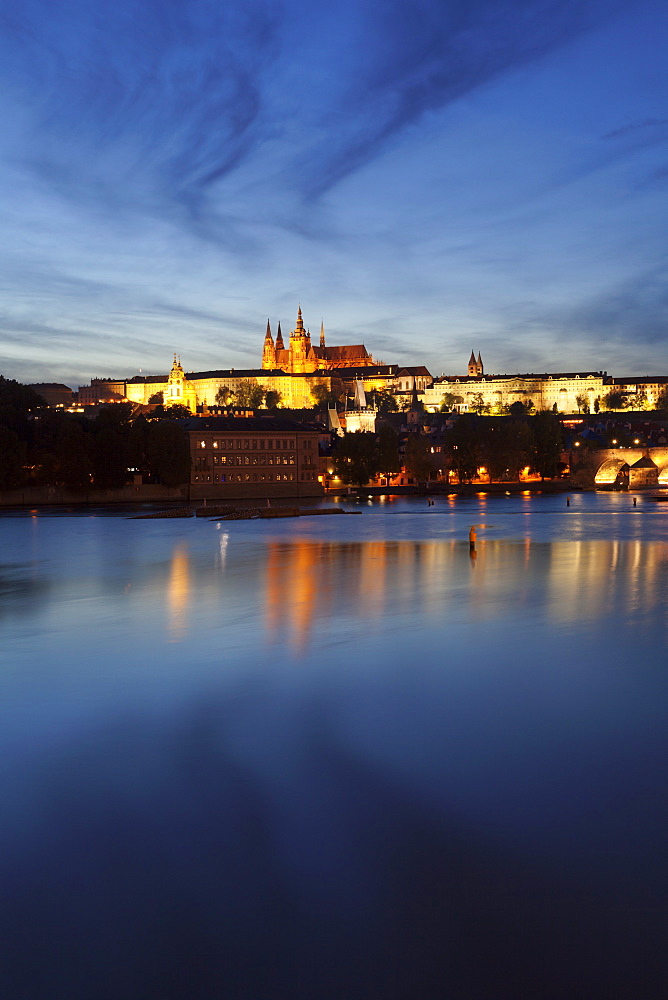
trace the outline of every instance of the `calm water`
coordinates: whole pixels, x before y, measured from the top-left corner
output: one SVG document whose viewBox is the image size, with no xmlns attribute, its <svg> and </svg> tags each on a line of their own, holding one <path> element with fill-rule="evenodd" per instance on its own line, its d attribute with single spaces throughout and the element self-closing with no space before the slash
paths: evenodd
<svg viewBox="0 0 668 1000">
<path fill-rule="evenodd" d="M 665 955 L 668 807 L 667 798 L 668 506 L 619 494 L 575 494 L 568 509 L 563 496 L 419 499 L 342 505 L 363 516 L 230 523 L 200 520 L 135 521 L 116 510 L 5 512 L 0 516 L 2 871 L 1 913 L 7 1000 L 376 1000 L 664 999 L 668 992 Z M 474 558 L 466 538 L 471 524 L 479 526 Z"/>
</svg>

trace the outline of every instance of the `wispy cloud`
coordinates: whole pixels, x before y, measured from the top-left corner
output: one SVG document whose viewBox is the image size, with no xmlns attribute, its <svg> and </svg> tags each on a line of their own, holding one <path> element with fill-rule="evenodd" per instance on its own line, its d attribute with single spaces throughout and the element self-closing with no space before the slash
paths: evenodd
<svg viewBox="0 0 668 1000">
<path fill-rule="evenodd" d="M 668 119 L 646 118 L 644 119 L 621 126 L 606 133 L 601 137 L 605 140 L 619 139 L 639 132 L 668 126 Z"/>
<path fill-rule="evenodd" d="M 299 23 L 300 3 L 290 0 L 278 5 L 261 0 L 222 4 L 215 0 L 192 0 L 187 4 L 157 0 L 123 0 L 105 7 L 79 0 L 56 6 L 46 0 L 6 0 L 1 15 L 0 61 L 17 102 L 29 97 L 33 134 L 22 154 L 39 174 L 68 195 L 149 211 L 181 213 L 201 234 L 235 238 L 239 229 L 220 198 L 216 209 L 209 194 L 266 145 L 268 159 L 261 169 L 275 182 L 277 169 L 286 185 L 313 199 L 380 154 L 391 140 L 431 110 L 441 108 L 519 66 L 548 54 L 598 23 L 619 5 L 612 0 L 399 0 L 327 6 L 314 35 L 295 46 L 284 25 Z M 292 63 L 307 46 L 315 54 L 321 51 L 333 78 L 341 74 L 347 85 L 322 84 L 319 102 L 306 96 L 311 84 L 308 61 L 299 75 Z M 325 33 L 339 21 L 342 25 L 331 42 Z"/>
</svg>

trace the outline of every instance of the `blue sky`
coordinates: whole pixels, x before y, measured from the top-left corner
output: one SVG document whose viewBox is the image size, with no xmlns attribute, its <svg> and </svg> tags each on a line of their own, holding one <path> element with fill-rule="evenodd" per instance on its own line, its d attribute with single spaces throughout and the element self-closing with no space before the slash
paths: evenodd
<svg viewBox="0 0 668 1000">
<path fill-rule="evenodd" d="M 331 343 L 362 342 L 384 362 L 426 363 L 434 373 L 462 371 L 472 348 L 482 352 L 487 372 L 605 369 L 618 375 L 668 373 L 666 242 L 668 207 L 668 10 L 663 0 L 402 0 L 227 0 L 4 0 L 0 12 L 0 81 L 4 126 L 0 132 L 0 373 L 26 381 L 87 382 L 91 377 L 165 371 L 175 350 L 188 370 L 258 366 L 267 316 L 291 328 L 299 301 L 312 332 L 324 321 Z"/>
</svg>

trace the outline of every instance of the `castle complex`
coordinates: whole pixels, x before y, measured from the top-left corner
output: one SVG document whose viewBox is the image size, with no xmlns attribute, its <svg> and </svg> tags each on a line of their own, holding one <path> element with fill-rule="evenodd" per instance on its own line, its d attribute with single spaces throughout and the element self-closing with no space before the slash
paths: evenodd
<svg viewBox="0 0 668 1000">
<path fill-rule="evenodd" d="M 465 375 L 443 375 L 435 380 L 424 366 L 406 367 L 379 364 L 362 344 L 327 346 L 322 323 L 318 345 L 313 344 L 299 306 L 295 326 L 289 335 L 286 348 L 279 321 L 275 339 L 268 320 L 262 351 L 261 368 L 239 370 L 227 369 L 186 373 L 176 355 L 168 375 L 145 376 L 138 375 L 128 380 L 94 379 L 90 385 L 79 389 L 79 402 L 86 404 L 126 400 L 143 405 L 163 401 L 165 405 L 182 404 L 194 413 L 218 405 L 221 397 L 227 395 L 232 406 L 240 385 L 248 382 L 278 394 L 279 405 L 288 408 L 311 408 L 314 403 L 313 389 L 321 387 L 341 393 L 354 394 L 360 386 L 365 393 L 386 390 L 398 394 L 405 403 L 411 391 L 416 390 L 426 411 L 436 411 L 445 406 L 462 412 L 473 411 L 501 414 L 518 401 L 534 411 L 552 409 L 561 413 L 595 410 L 610 392 L 622 393 L 629 408 L 653 408 L 668 382 L 664 376 L 616 379 L 601 371 L 588 372 L 500 375 L 485 375 L 481 353 L 471 352 Z"/>
</svg>

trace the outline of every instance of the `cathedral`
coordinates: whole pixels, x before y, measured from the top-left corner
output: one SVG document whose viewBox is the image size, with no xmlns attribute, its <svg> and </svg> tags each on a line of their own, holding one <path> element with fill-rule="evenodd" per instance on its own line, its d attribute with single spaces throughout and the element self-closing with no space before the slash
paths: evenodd
<svg viewBox="0 0 668 1000">
<path fill-rule="evenodd" d="M 288 347 L 285 346 L 279 321 L 275 342 L 268 321 L 264 343 L 262 359 L 262 368 L 266 370 L 279 370 L 291 374 L 301 374 L 345 368 L 356 368 L 376 365 L 374 359 L 367 351 L 364 345 L 347 345 L 336 347 L 326 347 L 324 325 L 321 323 L 319 346 L 312 345 L 310 331 L 304 329 L 301 309 L 299 306 L 295 329 L 290 333 Z"/>
</svg>

